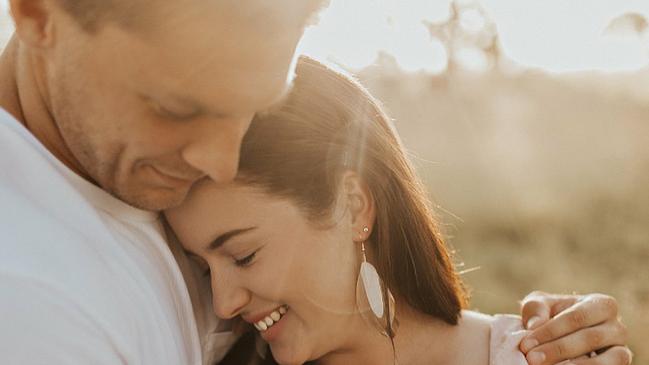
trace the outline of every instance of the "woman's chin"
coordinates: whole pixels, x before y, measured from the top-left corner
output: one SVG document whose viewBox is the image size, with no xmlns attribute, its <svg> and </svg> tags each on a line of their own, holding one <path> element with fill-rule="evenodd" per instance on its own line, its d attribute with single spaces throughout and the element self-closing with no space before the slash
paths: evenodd
<svg viewBox="0 0 649 365">
<path fill-rule="evenodd" d="M 276 362 L 281 365 L 300 365 L 312 360 L 306 353 L 304 348 L 299 350 L 294 348 L 290 348 L 285 346 L 275 345 L 271 345 L 271 351 Z"/>
</svg>

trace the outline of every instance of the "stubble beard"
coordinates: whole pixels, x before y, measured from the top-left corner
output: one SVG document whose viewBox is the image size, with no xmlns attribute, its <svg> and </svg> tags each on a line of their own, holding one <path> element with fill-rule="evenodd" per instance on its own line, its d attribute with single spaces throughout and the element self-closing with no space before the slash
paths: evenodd
<svg viewBox="0 0 649 365">
<path fill-rule="evenodd" d="M 76 158 L 91 178 L 93 183 L 114 197 L 136 208 L 149 211 L 158 212 L 181 204 L 188 192 L 152 186 L 138 178 L 137 174 L 139 169 L 138 164 L 127 160 L 126 155 L 126 146 L 121 145 L 115 146 L 99 146 L 92 143 L 93 139 L 89 137 L 88 133 L 84 133 L 76 128 L 69 128 L 67 135 L 70 142 L 67 142 Z"/>
<path fill-rule="evenodd" d="M 64 97 L 66 93 L 62 92 L 57 103 L 52 103 L 58 107 L 52 107 L 58 129 L 67 147 L 83 170 L 86 180 L 98 186 L 111 195 L 120 200 L 139 209 L 156 212 L 179 205 L 185 198 L 187 191 L 180 191 L 150 186 L 144 181 L 137 181 L 137 164 L 127 160 L 126 155 L 126 146 L 117 142 L 103 141 L 102 132 L 92 126 L 111 125 L 110 121 L 96 121 L 92 124 L 84 115 L 103 115 L 89 111 L 82 112 L 64 100 L 76 100 Z"/>
</svg>

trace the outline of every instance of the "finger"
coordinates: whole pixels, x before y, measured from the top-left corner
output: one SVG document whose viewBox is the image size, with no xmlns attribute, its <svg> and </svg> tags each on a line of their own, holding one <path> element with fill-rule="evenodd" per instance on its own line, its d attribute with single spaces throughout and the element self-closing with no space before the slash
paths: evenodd
<svg viewBox="0 0 649 365">
<path fill-rule="evenodd" d="M 574 295 L 565 296 L 557 297 L 551 307 L 551 311 L 550 316 L 552 318 L 568 309 L 585 298 L 584 296 Z"/>
<path fill-rule="evenodd" d="M 535 291 L 526 296 L 523 300 L 521 304 L 522 323 L 523 323 L 526 329 L 536 328 L 537 327 L 549 320 L 551 308 L 554 303 L 551 299 L 552 295 L 545 293 L 546 292 Z"/>
<path fill-rule="evenodd" d="M 530 365 L 543 365 L 554 364 L 569 359 L 573 359 L 585 354 L 589 354 L 594 351 L 600 349 L 618 345 L 623 345 L 626 341 L 626 329 L 619 323 L 615 321 L 609 321 L 604 324 L 593 327 L 587 328 L 554 341 L 546 343 L 535 348 L 527 354 L 527 358 Z"/>
<path fill-rule="evenodd" d="M 566 308 L 574 304 L 577 300 L 576 296 L 555 295 L 537 291 L 529 294 L 522 302 L 522 321 L 527 329 L 536 329 L 551 318 L 555 314 L 558 307 L 564 307 Z"/>
<path fill-rule="evenodd" d="M 569 364 L 580 365 L 627 365 L 631 364 L 633 356 L 632 352 L 627 347 L 621 346 L 614 346 L 606 351 L 592 358 L 577 359 L 573 361 L 569 362 Z"/>
<path fill-rule="evenodd" d="M 583 355 L 575 359 L 562 361 L 560 363 L 554 364 L 557 365 L 574 365 L 576 360 L 590 359 L 589 358 L 591 357 L 587 355 Z"/>
<path fill-rule="evenodd" d="M 526 341 L 532 339 L 541 344 L 563 337 L 585 328 L 593 326 L 612 320 L 617 321 L 617 317 L 618 309 L 616 300 L 614 298 L 602 295 L 592 295 L 585 298 L 539 327 L 534 330 L 526 337 Z"/>
</svg>

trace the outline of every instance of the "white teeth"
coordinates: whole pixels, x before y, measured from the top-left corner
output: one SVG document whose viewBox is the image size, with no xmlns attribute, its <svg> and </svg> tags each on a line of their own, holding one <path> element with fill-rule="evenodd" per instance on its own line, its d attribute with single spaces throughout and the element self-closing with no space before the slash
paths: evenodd
<svg viewBox="0 0 649 365">
<path fill-rule="evenodd" d="M 274 320 L 272 318 L 268 317 L 267 316 L 264 320 L 264 321 L 268 327 L 272 326 L 274 324 Z"/>
<path fill-rule="evenodd" d="M 265 331 L 272 326 L 281 319 L 283 315 L 287 313 L 288 306 L 284 306 L 277 308 L 279 309 L 274 311 L 263 319 L 253 324 L 256 329 L 261 332 Z"/>
<path fill-rule="evenodd" d="M 273 321 L 277 321 L 281 318 L 281 314 L 277 311 L 275 311 L 271 313 L 270 316 L 271 317 Z"/>
<path fill-rule="evenodd" d="M 264 321 L 259 321 L 257 324 L 262 332 L 263 331 L 264 331 L 268 329 L 268 327 Z"/>
</svg>

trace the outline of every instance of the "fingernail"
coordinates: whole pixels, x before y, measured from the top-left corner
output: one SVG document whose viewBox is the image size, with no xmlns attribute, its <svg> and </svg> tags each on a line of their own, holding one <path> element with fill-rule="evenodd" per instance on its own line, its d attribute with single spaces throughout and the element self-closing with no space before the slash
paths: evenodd
<svg viewBox="0 0 649 365">
<path fill-rule="evenodd" d="M 526 324 L 527 329 L 532 330 L 536 329 L 540 324 L 542 319 L 538 316 L 533 316 L 528 320 L 527 325 Z"/>
<path fill-rule="evenodd" d="M 538 365 L 542 364 L 546 357 L 544 353 L 542 352 L 541 352 L 536 351 L 532 352 L 527 355 L 527 359 L 530 365 Z"/>
<path fill-rule="evenodd" d="M 528 352 L 535 347 L 538 346 L 539 342 L 535 339 L 531 338 L 528 338 L 522 341 L 521 347 L 523 352 L 526 353 Z"/>
</svg>

